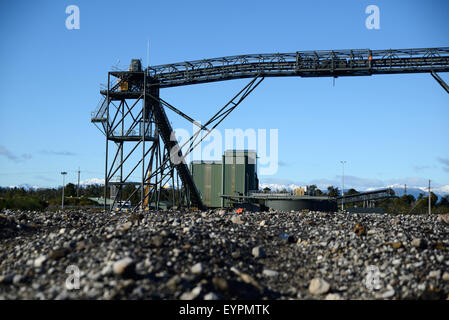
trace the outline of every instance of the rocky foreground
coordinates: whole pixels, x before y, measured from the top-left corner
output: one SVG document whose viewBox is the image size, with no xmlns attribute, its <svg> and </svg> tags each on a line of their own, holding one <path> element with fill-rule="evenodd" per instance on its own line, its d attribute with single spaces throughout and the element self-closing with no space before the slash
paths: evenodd
<svg viewBox="0 0 449 320">
<path fill-rule="evenodd" d="M 163 211 L 132 215 L 128 213 L 109 214 L 89 211 L 45 212 L 20 212 L 7 210 L 0 213 L 0 299 L 447 299 L 449 294 L 449 222 L 447 216 L 358 214 L 350 214 L 315 212 L 270 212 L 238 214 L 221 210 L 200 212 Z"/>
</svg>

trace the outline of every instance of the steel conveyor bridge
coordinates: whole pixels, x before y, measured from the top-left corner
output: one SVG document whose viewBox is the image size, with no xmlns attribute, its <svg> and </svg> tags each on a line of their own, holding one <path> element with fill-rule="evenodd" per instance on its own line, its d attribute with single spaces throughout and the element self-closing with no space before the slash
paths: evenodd
<svg viewBox="0 0 449 320">
<path fill-rule="evenodd" d="M 346 204 L 360 202 L 378 200 L 383 199 L 392 198 L 396 197 L 394 190 L 390 188 L 386 188 L 388 189 L 384 189 L 373 191 L 361 193 L 349 195 L 345 195 L 344 197 L 340 196 L 336 198 L 338 206 L 339 205 L 343 203 Z"/>
<path fill-rule="evenodd" d="M 308 77 L 366 76 L 380 74 L 449 72 L 449 46 L 440 48 L 404 49 L 372 50 L 368 49 L 341 50 L 301 51 L 290 53 L 259 54 L 241 55 L 168 64 L 148 67 L 148 75 L 156 80 L 161 88 L 201 83 L 254 77 L 257 75 L 265 77 L 293 76 Z"/>
<path fill-rule="evenodd" d="M 112 101 L 123 101 L 127 99 L 146 99 L 145 107 L 138 116 L 133 118 L 133 129 L 139 121 L 145 125 L 149 114 L 153 117 L 163 141 L 169 153 L 174 147 L 182 158 L 181 147 L 172 138 L 173 131 L 163 107 L 168 108 L 195 124 L 197 122 L 159 97 L 159 89 L 180 86 L 236 79 L 251 78 L 251 82 L 200 128 L 208 132 L 214 128 L 266 77 L 321 77 L 366 76 L 385 74 L 430 73 L 447 92 L 448 85 L 438 76 L 438 72 L 449 72 L 449 47 L 430 48 L 374 50 L 366 49 L 309 51 L 299 51 L 291 53 L 258 54 L 240 55 L 151 66 L 144 70 L 131 68 L 125 71 L 116 70 L 108 72 L 108 84 L 100 92 L 105 99 L 92 114 L 91 122 L 101 123 L 103 132 L 110 141 L 110 127 L 117 127 L 117 123 L 129 114 L 135 105 L 123 107 L 120 116 L 109 117 L 109 106 Z M 186 163 L 171 164 L 169 159 L 161 160 L 155 171 L 148 170 L 148 178 L 143 174 L 141 188 L 149 184 L 150 171 L 152 177 L 160 170 L 167 167 L 167 162 L 177 169 L 182 181 L 189 193 L 193 204 L 200 208 L 204 206 Z M 145 139 L 149 140 L 144 129 L 140 138 L 145 149 Z M 111 177 L 106 169 L 105 190 Z M 144 150 L 141 162 L 143 166 L 146 154 Z M 111 77 L 116 78 L 117 82 L 109 81 Z M 146 196 L 142 192 L 142 198 Z"/>
</svg>

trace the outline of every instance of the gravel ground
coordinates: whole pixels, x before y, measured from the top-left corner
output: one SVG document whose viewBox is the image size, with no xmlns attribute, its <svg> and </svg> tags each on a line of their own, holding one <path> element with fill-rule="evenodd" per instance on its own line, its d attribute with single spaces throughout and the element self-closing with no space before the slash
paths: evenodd
<svg viewBox="0 0 449 320">
<path fill-rule="evenodd" d="M 199 212 L 163 211 L 132 215 L 128 213 L 110 214 L 91 211 L 39 212 L 24 212 L 3 210 L 0 214 L 0 299 L 332 299 L 449 299 L 449 220 L 447 216 L 327 213 L 323 212 L 269 212 L 237 214 L 223 210 Z"/>
</svg>

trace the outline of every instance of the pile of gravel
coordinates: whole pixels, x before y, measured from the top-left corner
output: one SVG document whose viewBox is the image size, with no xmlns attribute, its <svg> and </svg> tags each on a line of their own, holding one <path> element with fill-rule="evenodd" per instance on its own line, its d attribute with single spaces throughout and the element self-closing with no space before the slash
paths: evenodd
<svg viewBox="0 0 449 320">
<path fill-rule="evenodd" d="M 237 214 L 223 210 L 211 210 L 203 212 L 173 211 L 152 211 L 141 214 L 117 213 L 108 214 L 93 211 L 25 212 L 4 210 L 0 215 L 0 299 L 332 299 L 447 299 L 449 292 L 449 226 L 445 220 L 433 215 L 352 214 L 316 212 L 265 212 Z"/>
</svg>

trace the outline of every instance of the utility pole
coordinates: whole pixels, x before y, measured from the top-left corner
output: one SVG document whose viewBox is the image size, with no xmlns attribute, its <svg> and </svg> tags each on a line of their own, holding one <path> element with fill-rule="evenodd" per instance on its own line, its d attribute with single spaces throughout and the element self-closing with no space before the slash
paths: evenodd
<svg viewBox="0 0 449 320">
<path fill-rule="evenodd" d="M 429 193 L 428 198 L 428 213 L 430 216 L 431 212 L 431 181 L 429 178 L 428 195 Z"/>
<path fill-rule="evenodd" d="M 78 177 L 77 192 L 77 196 L 79 199 L 79 193 L 80 179 L 80 167 L 78 170 Z"/>
<path fill-rule="evenodd" d="M 346 161 L 340 161 L 342 164 L 342 203 L 341 210 L 344 211 L 344 163 L 345 165 Z"/>
<path fill-rule="evenodd" d="M 61 174 L 63 178 L 62 193 L 62 205 L 61 207 L 63 211 L 64 208 L 64 196 L 65 180 L 65 175 L 68 173 L 66 172 L 61 172 Z"/>
<path fill-rule="evenodd" d="M 407 186 L 405 183 L 404 188 L 404 195 L 407 195 Z"/>
</svg>

